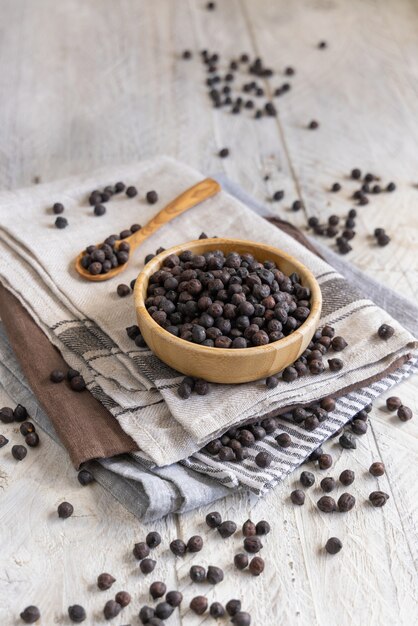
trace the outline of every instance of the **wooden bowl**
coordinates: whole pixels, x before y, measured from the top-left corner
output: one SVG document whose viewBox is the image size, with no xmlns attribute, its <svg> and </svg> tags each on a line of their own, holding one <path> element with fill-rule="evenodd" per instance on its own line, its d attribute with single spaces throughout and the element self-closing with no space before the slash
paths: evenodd
<svg viewBox="0 0 418 626">
<path fill-rule="evenodd" d="M 146 265 L 136 281 L 134 296 L 138 325 L 144 339 L 151 350 L 165 363 L 183 374 L 204 379 L 210 382 L 223 383 L 242 383 L 262 379 L 279 372 L 296 360 L 307 347 L 317 327 L 321 312 L 322 298 L 320 288 L 313 274 L 298 260 L 282 251 L 270 246 L 245 240 L 216 238 L 191 241 L 164 251 L 155 257 Z M 145 306 L 149 277 L 161 267 L 165 258 L 172 253 L 178 254 L 185 250 L 192 250 L 196 255 L 218 249 L 226 253 L 233 251 L 240 253 L 250 253 L 259 261 L 272 260 L 287 276 L 296 271 L 301 279 L 301 284 L 311 289 L 311 313 L 302 325 L 290 335 L 280 340 L 263 346 L 240 349 L 226 349 L 204 346 L 183 340 L 166 331 L 153 320 Z"/>
</svg>

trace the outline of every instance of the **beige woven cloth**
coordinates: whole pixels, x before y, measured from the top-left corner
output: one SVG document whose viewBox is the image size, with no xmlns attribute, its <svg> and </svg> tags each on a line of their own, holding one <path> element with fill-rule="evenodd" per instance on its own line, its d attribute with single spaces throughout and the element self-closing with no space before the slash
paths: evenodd
<svg viewBox="0 0 418 626">
<path fill-rule="evenodd" d="M 69 364 L 82 372 L 93 395 L 106 406 L 143 452 L 158 465 L 164 465 L 189 456 L 217 434 L 232 425 L 290 405 L 309 402 L 380 375 L 417 346 L 412 336 L 372 302 L 362 297 L 332 268 L 296 241 L 271 225 L 224 192 L 181 216 L 150 238 L 136 254 L 125 277 L 127 282 L 139 273 L 145 255 L 161 246 L 167 247 L 197 238 L 202 229 L 210 235 L 229 236 L 268 243 L 295 255 L 313 271 L 323 291 L 324 305 L 321 323 L 333 325 L 350 343 L 342 355 L 347 366 L 339 373 L 324 372 L 321 376 L 304 378 L 291 383 L 282 383 L 274 390 L 266 390 L 263 381 L 237 386 L 214 385 L 207 397 L 193 396 L 186 402 L 180 400 L 175 391 L 182 377 L 163 364 L 146 349 L 138 349 L 126 336 L 125 328 L 136 321 L 132 298 L 118 299 L 113 281 L 91 284 L 80 279 L 72 269 L 73 260 L 80 249 L 136 222 L 144 223 L 171 199 L 205 176 L 171 159 L 159 158 L 128 166 L 114 167 L 91 174 L 15 192 L 0 194 L 0 279 L 19 300 Z M 137 185 L 140 193 L 133 201 L 121 195 L 109 201 L 106 217 L 94 217 L 86 198 L 92 189 L 114 183 L 118 180 Z M 49 208 L 56 200 L 64 203 L 69 226 L 61 231 L 55 229 Z M 396 327 L 395 335 L 386 343 L 377 337 L 376 330 L 385 321 Z M 160 198 L 158 205 L 148 206 L 144 200 L 145 192 L 156 188 Z"/>
</svg>

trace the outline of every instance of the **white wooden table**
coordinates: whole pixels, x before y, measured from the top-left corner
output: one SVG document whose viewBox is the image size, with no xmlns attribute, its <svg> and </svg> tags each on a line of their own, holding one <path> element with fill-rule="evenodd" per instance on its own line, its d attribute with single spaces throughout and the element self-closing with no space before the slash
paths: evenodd
<svg viewBox="0 0 418 626">
<path fill-rule="evenodd" d="M 216 12 L 207 12 L 205 0 L 97 1 L 65 0 L 2 0 L 0 28 L 0 180 L 4 189 L 30 185 L 35 175 L 46 181 L 114 162 L 126 162 L 162 153 L 172 155 L 210 174 L 222 170 L 259 199 L 267 199 L 275 189 L 285 189 L 286 199 L 277 206 L 277 214 L 303 225 L 305 216 L 287 212 L 291 201 L 300 195 L 309 214 L 325 218 L 332 212 L 345 214 L 349 207 L 347 175 L 354 166 L 397 182 L 398 192 L 382 195 L 361 210 L 351 260 L 367 272 L 416 302 L 418 295 L 418 146 L 418 14 L 415 0 L 379 2 L 371 0 L 304 0 L 290 3 L 283 0 L 218 0 Z M 204 585 L 203 592 L 221 601 L 240 596 L 255 625 L 412 625 L 418 623 L 416 599 L 418 419 L 402 424 L 388 415 L 380 401 L 374 407 L 368 435 L 360 439 L 356 454 L 341 453 L 336 443 L 328 445 L 337 459 L 331 473 L 336 477 L 348 466 L 358 474 L 352 489 L 360 503 L 349 515 L 327 516 L 314 510 L 319 488 L 309 490 L 304 508 L 290 506 L 287 496 L 297 482 L 295 475 L 253 507 L 245 498 L 233 497 L 215 506 L 226 517 L 242 523 L 247 517 L 271 520 L 274 530 L 265 542 L 266 571 L 259 579 L 232 573 L 231 559 L 241 539 L 230 539 L 219 554 L 219 543 L 209 534 L 206 549 L 192 561 L 225 566 L 228 580 L 211 591 Z M 200 532 L 207 510 L 200 510 L 151 525 L 163 534 L 165 546 L 153 577 L 140 576 L 130 554 L 133 543 L 142 539 L 151 527 L 139 523 L 97 485 L 80 488 L 70 462 L 56 445 L 43 436 L 41 449 L 18 464 L 2 450 L 0 462 L 0 624 L 21 624 L 17 614 L 29 603 L 42 607 L 42 625 L 68 624 L 67 605 L 80 602 L 88 611 L 87 625 L 103 623 L 101 608 L 112 595 L 94 589 L 97 574 L 107 570 L 117 577 L 116 590 L 127 589 L 135 599 L 113 624 L 138 624 L 138 608 L 147 601 L 150 580 L 165 580 L 169 588 L 181 588 L 187 601 L 200 590 L 188 582 L 189 561 L 175 561 L 167 552 L 168 540 Z M 290 64 L 296 69 L 291 92 L 278 100 L 279 117 L 254 121 L 246 115 L 233 116 L 209 106 L 197 52 L 204 47 L 229 57 L 243 52 L 262 57 L 277 72 L 269 87 L 284 82 L 283 68 Z M 372 509 L 364 501 L 378 482 L 366 473 L 373 460 L 384 460 L 388 472 L 377 484 L 391 496 L 384 510 Z M 401 385 L 397 392 L 418 415 L 417 379 Z M 181 614 L 173 614 L 168 623 L 194 626 L 214 620 L 191 615 L 186 602 Z M 325 556 L 322 548 L 329 535 L 342 538 L 344 550 L 336 557 Z M 371 238 L 375 226 L 385 227 L 393 239 L 389 247 L 377 249 Z M 75 504 L 75 515 L 64 523 L 56 518 L 56 505 L 65 498 Z M 343 190 L 338 195 L 327 192 L 332 182 L 343 180 Z M 215 154 L 222 147 L 229 146 L 231 157 L 221 160 Z M 194 60 L 179 60 L 184 48 L 193 50 Z M 311 118 L 321 122 L 318 131 L 305 130 Z M 330 44 L 325 51 L 316 48 L 322 38 Z M 1 428 L 7 436 L 16 427 Z"/>
</svg>

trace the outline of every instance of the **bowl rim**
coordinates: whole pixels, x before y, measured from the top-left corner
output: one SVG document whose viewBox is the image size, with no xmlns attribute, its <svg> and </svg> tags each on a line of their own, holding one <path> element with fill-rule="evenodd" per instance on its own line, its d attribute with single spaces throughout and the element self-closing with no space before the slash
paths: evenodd
<svg viewBox="0 0 418 626">
<path fill-rule="evenodd" d="M 314 324 L 316 324 L 321 312 L 322 304 L 322 295 L 319 284 L 312 272 L 301 262 L 295 257 L 274 246 L 250 240 L 220 237 L 192 240 L 171 247 L 161 252 L 150 260 L 139 274 L 136 280 L 134 290 L 134 304 L 137 317 L 145 314 L 146 324 L 160 334 L 168 341 L 178 345 L 182 350 L 197 351 L 208 354 L 231 358 L 240 355 L 249 357 L 257 352 L 271 353 L 279 349 L 284 349 L 297 341 L 301 333 L 301 328 L 305 331 Z M 295 266 L 297 272 L 302 274 L 311 289 L 311 311 L 309 315 L 299 328 L 289 335 L 277 341 L 264 345 L 238 349 L 210 347 L 187 341 L 170 333 L 156 322 L 148 312 L 142 293 L 145 281 L 149 281 L 150 276 L 160 268 L 163 260 L 171 254 L 177 254 L 185 250 L 190 249 L 190 245 L 196 246 L 213 246 L 221 249 L 222 245 L 231 245 L 244 246 L 248 244 L 258 247 L 263 251 L 268 253 L 277 254 Z"/>
</svg>

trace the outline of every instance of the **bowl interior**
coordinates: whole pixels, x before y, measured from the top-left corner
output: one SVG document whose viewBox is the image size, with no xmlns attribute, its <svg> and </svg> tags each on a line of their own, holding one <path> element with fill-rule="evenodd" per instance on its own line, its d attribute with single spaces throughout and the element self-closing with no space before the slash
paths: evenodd
<svg viewBox="0 0 418 626">
<path fill-rule="evenodd" d="M 242 382 L 246 380 L 261 378 L 276 368 L 276 373 L 295 360 L 305 348 L 311 339 L 319 321 L 322 300 L 319 285 L 311 272 L 297 259 L 274 247 L 245 240 L 212 238 L 193 241 L 166 250 L 152 259 L 138 276 L 135 287 L 135 304 L 138 322 L 141 332 L 150 348 L 160 359 L 181 372 L 190 375 L 200 375 L 202 370 L 196 360 L 203 359 L 208 364 L 216 359 L 217 368 L 224 366 L 218 382 Z M 271 260 L 287 275 L 298 272 L 301 284 L 311 289 L 311 313 L 302 325 L 290 335 L 278 341 L 259 347 L 252 347 L 236 350 L 202 346 L 176 337 L 161 327 L 152 318 L 144 305 L 150 276 L 162 266 L 166 257 L 173 253 L 178 254 L 185 250 L 192 250 L 196 255 L 218 249 L 226 253 L 233 251 L 240 253 L 250 253 L 260 262 Z M 248 360 L 252 357 L 254 363 L 260 371 L 250 375 Z M 247 374 L 230 371 L 235 367 L 247 370 Z M 259 358 L 262 354 L 265 358 L 265 363 Z M 280 350 L 280 359 L 276 356 Z"/>
</svg>

